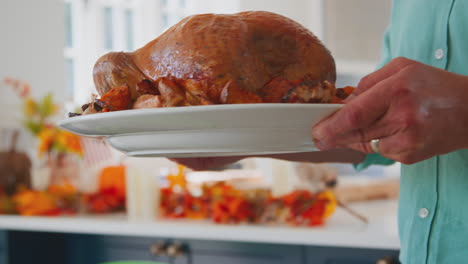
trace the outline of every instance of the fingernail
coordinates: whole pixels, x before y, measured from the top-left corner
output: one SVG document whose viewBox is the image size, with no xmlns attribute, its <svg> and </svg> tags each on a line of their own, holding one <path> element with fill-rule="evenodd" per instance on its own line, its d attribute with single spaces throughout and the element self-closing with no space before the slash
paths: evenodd
<svg viewBox="0 0 468 264">
<path fill-rule="evenodd" d="M 320 150 L 325 150 L 330 149 L 330 148 L 329 144 L 325 141 L 321 140 L 314 140 L 315 147 Z"/>
<path fill-rule="evenodd" d="M 349 95 L 345 100 L 343 100 L 344 103 L 348 103 L 349 102 L 357 96 L 354 94 Z"/>
<path fill-rule="evenodd" d="M 312 131 L 312 135 L 315 140 L 322 140 L 324 137 L 323 129 L 319 128 L 314 128 Z"/>
</svg>

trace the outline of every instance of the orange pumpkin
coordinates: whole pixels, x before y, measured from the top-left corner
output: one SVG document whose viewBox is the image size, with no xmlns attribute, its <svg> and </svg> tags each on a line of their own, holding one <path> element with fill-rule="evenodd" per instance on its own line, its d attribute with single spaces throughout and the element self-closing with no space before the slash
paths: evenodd
<svg viewBox="0 0 468 264">
<path fill-rule="evenodd" d="M 101 172 L 99 176 L 99 192 L 103 193 L 110 190 L 114 190 L 117 196 L 121 198 L 126 196 L 126 166 L 122 165 L 117 166 L 112 166 L 104 168 Z"/>
</svg>

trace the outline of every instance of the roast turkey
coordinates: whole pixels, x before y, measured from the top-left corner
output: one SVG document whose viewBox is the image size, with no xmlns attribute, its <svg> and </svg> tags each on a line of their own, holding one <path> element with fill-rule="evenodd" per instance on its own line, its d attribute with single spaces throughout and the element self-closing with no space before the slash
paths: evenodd
<svg viewBox="0 0 468 264">
<path fill-rule="evenodd" d="M 335 63 L 331 54 L 315 35 L 297 22 L 275 13 L 260 11 L 251 11 L 234 14 L 204 14 L 189 16 L 143 47 L 133 52 L 111 52 L 98 59 L 93 72 L 96 89 L 102 97 L 99 101 L 98 108 L 110 111 L 138 108 L 184 106 L 216 104 L 261 103 L 329 103 L 335 94 Z"/>
</svg>

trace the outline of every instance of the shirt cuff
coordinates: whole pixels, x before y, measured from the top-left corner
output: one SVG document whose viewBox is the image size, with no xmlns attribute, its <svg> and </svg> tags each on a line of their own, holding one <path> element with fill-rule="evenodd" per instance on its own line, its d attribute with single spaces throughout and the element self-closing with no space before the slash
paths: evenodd
<svg viewBox="0 0 468 264">
<path fill-rule="evenodd" d="M 371 153 L 373 154 L 368 154 L 363 162 L 357 164 L 353 164 L 356 171 L 361 171 L 371 166 L 372 165 L 381 165 L 386 166 L 391 165 L 395 163 L 395 161 L 384 157 L 376 153 Z"/>
</svg>

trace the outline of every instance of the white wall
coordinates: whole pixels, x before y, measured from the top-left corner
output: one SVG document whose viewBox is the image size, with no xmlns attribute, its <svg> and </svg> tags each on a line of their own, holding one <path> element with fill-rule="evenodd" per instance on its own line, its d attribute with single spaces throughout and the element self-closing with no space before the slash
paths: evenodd
<svg viewBox="0 0 468 264">
<path fill-rule="evenodd" d="M 324 4 L 326 10 L 324 18 L 327 31 L 325 43 L 336 57 L 342 60 L 350 60 L 355 61 L 362 60 L 376 63 L 379 59 L 384 32 L 389 23 L 392 0 L 355 0 L 351 1 L 333 0 L 327 0 Z"/>
<path fill-rule="evenodd" d="M 0 0 L 0 82 L 0 126 L 4 126 L 7 122 L 12 125 L 12 119 L 19 119 L 20 115 L 17 105 L 19 101 L 13 92 L 3 84 L 4 77 L 9 76 L 28 81 L 32 86 L 34 96 L 41 96 L 51 90 L 57 99 L 63 98 L 65 86 L 64 73 L 64 58 L 63 54 L 64 40 L 64 20 L 63 16 L 64 8 L 62 0 Z"/>
<path fill-rule="evenodd" d="M 213 0 L 190 0 L 192 1 L 188 1 L 188 8 L 189 10 L 193 10 L 193 13 L 234 13 L 239 12 L 239 0 L 229 0 L 225 1 Z"/>
</svg>

